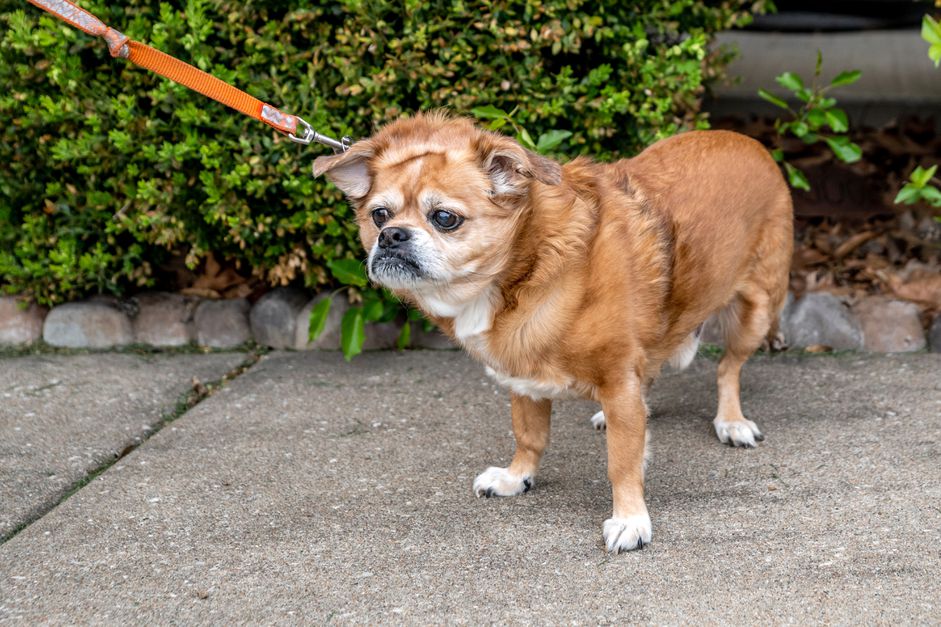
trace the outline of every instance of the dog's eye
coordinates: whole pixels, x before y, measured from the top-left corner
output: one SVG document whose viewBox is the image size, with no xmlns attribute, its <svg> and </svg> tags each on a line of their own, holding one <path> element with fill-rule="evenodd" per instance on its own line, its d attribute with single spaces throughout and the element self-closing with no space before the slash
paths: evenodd
<svg viewBox="0 0 941 627">
<path fill-rule="evenodd" d="M 382 228 L 383 225 L 391 219 L 392 213 L 388 209 L 383 207 L 379 207 L 372 211 L 372 218 L 375 224 L 378 228 Z"/>
<path fill-rule="evenodd" d="M 436 210 L 431 212 L 429 218 L 435 226 L 441 230 L 446 231 L 454 230 L 463 222 L 463 218 L 451 212 L 443 210 Z"/>
</svg>

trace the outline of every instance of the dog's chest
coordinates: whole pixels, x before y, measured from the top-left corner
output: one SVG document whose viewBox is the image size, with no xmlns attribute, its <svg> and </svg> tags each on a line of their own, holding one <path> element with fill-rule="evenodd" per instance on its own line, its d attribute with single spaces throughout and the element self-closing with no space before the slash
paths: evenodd
<svg viewBox="0 0 941 627">
<path fill-rule="evenodd" d="M 439 316 L 452 318 L 455 337 L 470 354 L 485 364 L 487 374 L 499 384 L 516 394 L 536 399 L 578 398 L 591 395 L 590 387 L 579 383 L 563 373 L 537 378 L 518 377 L 505 374 L 490 349 L 489 343 L 493 339 L 488 337 L 493 323 L 493 296 L 489 291 L 485 291 L 475 298 L 458 306 L 452 305 L 445 300 L 426 296 L 423 300 L 423 305 L 430 311 Z"/>
<path fill-rule="evenodd" d="M 584 396 L 586 392 L 575 381 L 568 379 L 546 381 L 508 376 L 490 367 L 486 366 L 486 373 L 500 385 L 507 388 L 517 395 L 526 396 L 537 400 L 549 398 L 553 399 L 576 398 Z"/>
</svg>

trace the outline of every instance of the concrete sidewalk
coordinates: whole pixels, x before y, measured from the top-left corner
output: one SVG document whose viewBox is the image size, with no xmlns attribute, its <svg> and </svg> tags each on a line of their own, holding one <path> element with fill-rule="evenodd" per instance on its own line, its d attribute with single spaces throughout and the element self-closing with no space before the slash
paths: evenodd
<svg viewBox="0 0 941 627">
<path fill-rule="evenodd" d="M 177 404 L 196 380 L 204 383 L 218 379 L 246 359 L 241 353 L 160 355 L 100 354 L 38 355 L 0 359 L 0 540 L 46 511 L 87 475 L 147 437 L 164 417 L 174 413 Z"/>
<path fill-rule="evenodd" d="M 512 452 L 507 396 L 461 353 L 368 353 L 347 364 L 335 353 L 275 353 L 175 421 L 46 515 L 0 547 L 0 621 L 65 623 L 397 623 L 850 622 L 855 623 L 936 622 L 941 612 L 941 355 L 757 357 L 745 368 L 744 408 L 768 436 L 756 451 L 722 447 L 710 430 L 715 401 L 714 362 L 700 358 L 688 371 L 665 375 L 652 392 L 652 458 L 646 485 L 655 541 L 641 552 L 609 557 L 601 548 L 601 522 L 610 515 L 610 494 L 605 474 L 604 435 L 590 428 L 593 403 L 569 401 L 554 406 L 553 441 L 534 490 L 518 498 L 477 500 L 471 493 L 472 477 L 489 465 L 506 464 Z"/>
</svg>

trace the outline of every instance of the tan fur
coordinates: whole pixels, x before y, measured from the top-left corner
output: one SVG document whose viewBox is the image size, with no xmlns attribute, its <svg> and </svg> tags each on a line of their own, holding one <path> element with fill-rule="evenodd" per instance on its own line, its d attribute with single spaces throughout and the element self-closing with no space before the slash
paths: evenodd
<svg viewBox="0 0 941 627">
<path fill-rule="evenodd" d="M 581 157 L 562 166 L 524 150 L 510 138 L 480 130 L 468 121 L 434 114 L 398 121 L 339 156 L 318 158 L 314 173 L 327 173 L 350 195 L 357 212 L 363 246 L 372 251 L 379 232 L 369 215 L 377 198 L 400 200 L 389 226 L 425 231 L 446 274 L 439 280 L 393 291 L 403 299 L 422 308 L 444 331 L 456 337 L 472 355 L 503 376 L 566 389 L 601 402 L 607 424 L 609 476 L 613 485 L 614 521 L 645 515 L 642 466 L 646 425 L 644 391 L 666 361 L 710 315 L 724 311 L 727 350 L 719 366 L 720 400 L 716 425 L 746 428 L 737 393 L 740 367 L 774 325 L 785 297 L 792 244 L 792 211 L 789 191 L 772 159 L 760 144 L 734 132 L 689 132 L 658 142 L 634 158 L 603 165 Z M 550 401 L 513 394 L 513 422 L 519 448 L 508 471 L 515 476 L 532 478 L 548 440 Z M 440 233 L 428 221 L 428 198 L 463 215 L 466 222 L 454 232 Z M 491 312 L 487 330 L 461 338 L 461 326 L 472 320 L 468 303 Z M 619 543 L 608 538 L 609 550 L 632 548 Z"/>
</svg>

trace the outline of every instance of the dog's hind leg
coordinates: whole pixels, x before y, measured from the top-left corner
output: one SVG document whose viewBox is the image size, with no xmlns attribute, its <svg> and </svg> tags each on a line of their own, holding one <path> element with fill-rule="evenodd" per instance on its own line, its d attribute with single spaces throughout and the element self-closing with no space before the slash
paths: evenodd
<svg viewBox="0 0 941 627">
<path fill-rule="evenodd" d="M 751 448 L 764 438 L 758 426 L 743 415 L 740 400 L 740 375 L 743 364 L 760 345 L 775 325 L 781 299 L 758 286 L 750 286 L 739 292 L 735 298 L 720 314 L 725 346 L 725 351 L 717 368 L 718 398 L 718 409 L 714 424 L 716 433 L 720 441 L 731 445 Z"/>
<path fill-rule="evenodd" d="M 535 400 L 527 396 L 511 394 L 511 408 L 513 429 L 516 441 L 516 450 L 509 468 L 491 467 L 476 477 L 472 487 L 477 497 L 506 496 L 514 496 L 526 492 L 532 487 L 537 468 L 549 440 L 551 408 L 551 400 L 547 399 Z"/>
<path fill-rule="evenodd" d="M 743 364 L 761 345 L 765 338 L 776 330 L 778 318 L 786 297 L 792 249 L 792 212 L 789 192 L 782 186 L 781 195 L 770 212 L 770 218 L 762 232 L 748 271 L 739 284 L 734 297 L 719 315 L 724 340 L 725 352 L 719 363 L 717 375 L 718 391 L 718 409 L 714 424 L 717 436 L 723 442 L 736 446 L 751 447 L 764 438 L 758 426 L 743 415 L 740 400 L 740 375 Z"/>
</svg>

